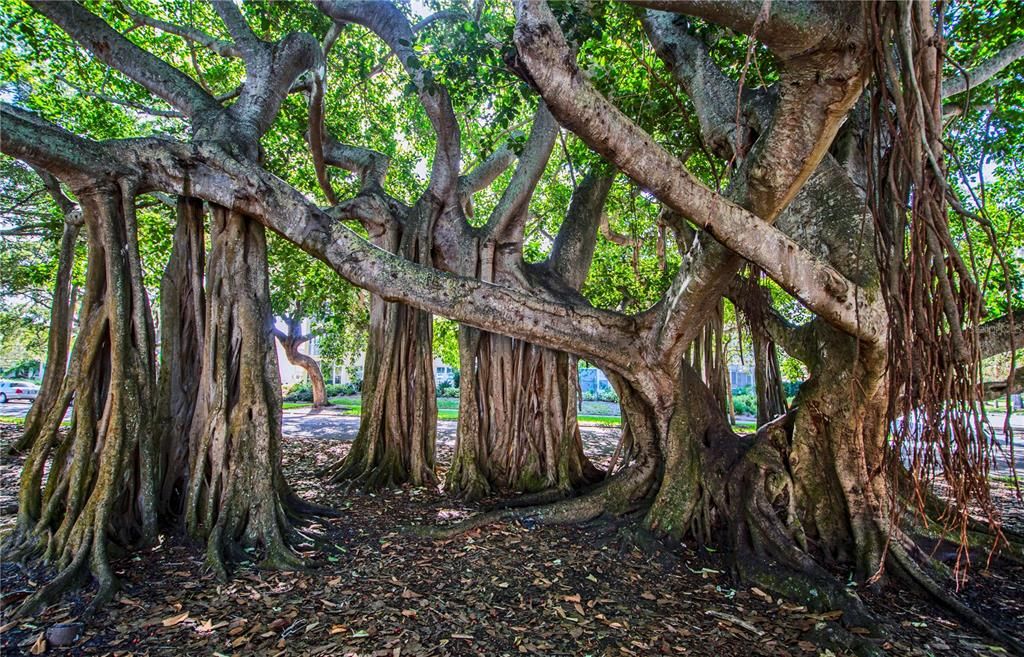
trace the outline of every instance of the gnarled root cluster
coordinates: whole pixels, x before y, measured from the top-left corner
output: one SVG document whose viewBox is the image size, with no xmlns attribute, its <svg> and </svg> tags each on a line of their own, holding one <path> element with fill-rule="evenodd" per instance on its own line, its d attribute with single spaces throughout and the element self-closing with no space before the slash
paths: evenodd
<svg viewBox="0 0 1024 657">
<path fill-rule="evenodd" d="M 6 559 L 40 558 L 57 569 L 56 577 L 25 601 L 18 613 L 27 613 L 50 601 L 89 572 L 100 585 L 92 606 L 99 606 L 112 597 L 117 584 L 108 560 L 110 547 L 138 547 L 156 539 L 155 476 L 155 446 L 150 418 L 155 385 L 154 338 L 136 240 L 133 189 L 112 186 L 80 191 L 88 229 L 89 253 L 81 326 L 61 393 L 62 402 L 47 414 L 22 468 L 17 526 L 4 547 Z M 71 431 L 64 437 L 60 433 L 63 411 L 72 394 L 77 401 Z"/>
<path fill-rule="evenodd" d="M 195 538 L 206 542 L 208 564 L 222 578 L 226 577 L 224 556 L 238 558 L 245 547 L 262 548 L 265 566 L 286 569 L 303 568 L 304 562 L 289 548 L 286 539 L 295 509 L 290 507 L 294 499 L 282 476 L 280 383 L 270 315 L 264 228 L 246 216 L 223 208 L 212 209 L 211 244 L 207 291 L 209 299 L 200 388 L 190 442 L 191 470 L 185 516 L 187 530 Z"/>
</svg>

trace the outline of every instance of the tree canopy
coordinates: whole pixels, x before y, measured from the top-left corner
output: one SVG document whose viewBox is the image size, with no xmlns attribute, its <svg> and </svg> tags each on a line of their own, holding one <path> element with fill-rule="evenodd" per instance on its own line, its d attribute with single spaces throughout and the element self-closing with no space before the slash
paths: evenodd
<svg viewBox="0 0 1024 657">
<path fill-rule="evenodd" d="M 316 0 L 310 3 L 2 1 L 3 153 L 43 172 L 40 185 L 22 164 L 4 160 L 4 224 L 17 234 L 0 256 L 20 263 L 2 284 L 17 292 L 83 286 L 74 346 L 21 447 L 27 451 L 16 532 L 8 541 L 17 557 L 41 557 L 59 569 L 52 583 L 24 603 L 27 610 L 50 599 L 87 570 L 98 580 L 101 603 L 115 587 L 106 544 L 137 548 L 177 525 L 206 546 L 209 565 L 223 577 L 238 549 L 258 548 L 269 567 L 302 567 L 290 533 L 295 518 L 326 511 L 301 501 L 281 474 L 281 414 L 272 317 L 307 318 L 337 353 L 366 326 L 368 341 L 360 432 L 346 458 L 324 472 L 329 482 L 367 488 L 436 484 L 433 344 L 462 370 L 458 443 L 445 488 L 465 500 L 508 491 L 535 493 L 520 505 L 431 530 L 441 536 L 499 520 L 565 524 L 642 510 L 643 528 L 677 541 L 690 537 L 728 550 L 736 577 L 820 609 L 842 609 L 847 626 L 872 625 L 868 610 L 843 577 L 865 584 L 901 577 L 1010 647 L 1021 643 L 942 588 L 943 575 L 914 538 L 927 530 L 959 538 L 962 556 L 978 531 L 994 550 L 1011 544 L 989 495 L 988 471 L 999 455 L 982 400 L 1020 390 L 1017 356 L 1024 334 L 1024 240 L 1020 208 L 1024 15 L 1015 3 L 853 3 L 636 0 L 621 3 L 433 2 L 413 6 L 375 0 Z M 622 443 L 606 473 L 585 459 L 575 415 L 578 358 L 605 370 L 623 405 Z M 757 382 L 758 430 L 741 436 L 729 426 L 729 329 L 749 344 Z M 84 240 L 59 259 L 73 276 L 32 257 L 29 235 L 56 252 L 74 216 L 84 221 Z M 781 387 L 797 360 L 808 378 L 791 404 Z M 60 439 L 60 418 L 75 399 L 73 435 Z M 987 381 L 983 361 L 996 355 L 1009 366 Z M 177 428 L 154 433 L 147 409 L 154 409 Z M 95 449 L 102 455 L 95 469 L 73 467 Z"/>
</svg>

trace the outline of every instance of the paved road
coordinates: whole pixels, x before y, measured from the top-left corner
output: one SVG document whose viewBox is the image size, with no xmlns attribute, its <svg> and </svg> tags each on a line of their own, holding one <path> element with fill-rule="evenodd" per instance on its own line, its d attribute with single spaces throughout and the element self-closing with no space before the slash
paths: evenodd
<svg viewBox="0 0 1024 657">
<path fill-rule="evenodd" d="M 347 441 L 354 439 L 358 430 L 359 420 L 358 416 L 344 415 L 339 408 L 328 408 L 314 411 L 310 408 L 289 409 L 284 411 L 284 434 Z M 1005 414 L 990 413 L 989 417 L 999 442 L 1004 445 L 992 471 L 994 475 L 1009 475 L 1009 448 L 1005 444 L 1003 429 Z M 1018 474 L 1024 474 L 1024 414 L 1015 414 L 1010 417 L 1013 433 L 1013 454 Z M 619 432 L 617 427 L 583 426 L 581 430 L 585 441 L 592 445 L 596 443 L 601 445 L 600 451 L 604 451 L 605 445 L 616 442 Z M 438 442 L 442 444 L 454 444 L 457 422 L 449 420 L 438 420 Z M 31 405 L 23 401 L 0 404 L 0 416 L 25 417 Z"/>
<path fill-rule="evenodd" d="M 345 415 L 338 409 L 329 407 L 325 409 L 315 410 L 310 408 L 288 409 L 284 411 L 283 432 L 286 436 L 300 436 L 347 441 L 355 439 L 359 425 L 359 416 Z M 615 448 L 619 435 L 619 427 L 581 426 L 584 441 L 601 453 Z M 437 420 L 437 440 L 439 444 L 454 445 L 457 423 L 452 420 Z"/>
<path fill-rule="evenodd" d="M 29 402 L 21 400 L 0 404 L 0 416 L 13 417 L 24 417 L 26 416 L 31 406 Z"/>
</svg>

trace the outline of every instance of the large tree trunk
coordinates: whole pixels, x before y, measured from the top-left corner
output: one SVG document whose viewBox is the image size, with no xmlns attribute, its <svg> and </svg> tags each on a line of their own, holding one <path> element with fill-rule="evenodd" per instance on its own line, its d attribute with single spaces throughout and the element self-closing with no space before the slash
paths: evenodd
<svg viewBox="0 0 1024 657">
<path fill-rule="evenodd" d="M 199 199 L 180 197 L 177 203 L 177 220 L 170 257 L 161 282 L 160 365 L 156 428 L 159 433 L 160 471 L 159 510 L 164 519 L 179 518 L 183 512 L 189 473 L 189 439 L 197 400 L 202 362 L 206 307 L 203 280 L 205 265 L 205 238 L 203 205 Z"/>
<path fill-rule="evenodd" d="M 577 386 L 576 359 L 565 353 L 543 348 L 512 338 L 460 327 L 460 347 L 471 357 L 461 369 L 460 420 L 456 452 L 447 483 L 449 491 L 468 499 L 475 499 L 495 490 L 533 492 L 554 489 L 565 493 L 600 480 L 604 474 L 585 457 L 577 417 Z"/>
<path fill-rule="evenodd" d="M 463 326 L 460 330 L 460 407 L 456 451 L 445 485 L 450 492 L 465 499 L 477 499 L 494 491 L 536 492 L 550 490 L 565 494 L 601 480 L 605 474 L 586 458 L 577 419 L 578 381 L 576 358 L 567 353 L 548 349 L 520 340 Z M 522 259 L 522 226 L 525 221 L 525 205 L 511 227 L 488 230 L 474 255 L 461 260 L 462 273 L 513 287 L 529 287 L 525 280 L 532 278 L 558 290 L 557 294 L 573 294 L 580 289 L 589 271 L 602 211 L 615 174 L 597 167 L 586 175 L 575 190 L 550 256 L 543 264 L 525 265 Z"/>
<path fill-rule="evenodd" d="M 59 413 L 63 418 L 71 398 L 63 396 L 61 392 L 67 371 L 69 353 L 73 328 L 75 292 L 71 282 L 76 246 L 82 224 L 82 217 L 76 212 L 66 214 L 61 240 L 58 265 L 51 309 L 46 368 L 38 395 L 25 418 L 24 432 L 11 448 L 15 451 L 23 452 L 32 446 L 46 424 L 46 419 L 50 414 Z"/>
<path fill-rule="evenodd" d="M 133 189 L 98 188 L 80 192 L 88 235 L 89 253 L 86 288 L 81 308 L 81 325 L 61 394 L 74 397 L 76 404 L 72 430 L 63 439 L 59 432 L 63 412 L 48 413 L 22 468 L 17 526 L 5 545 L 6 558 L 41 557 L 59 570 L 53 580 L 27 599 L 19 611 L 28 613 L 77 581 L 80 575 L 90 571 L 100 585 L 92 606 L 108 601 L 117 585 L 108 558 L 109 547 L 133 548 L 156 540 L 156 447 L 152 423 L 155 386 L 154 332 L 139 258 Z"/>
<path fill-rule="evenodd" d="M 348 454 L 328 470 L 329 480 L 334 483 L 346 482 L 367 490 L 404 485 L 432 485 L 436 483 L 435 456 L 437 411 L 432 350 L 432 318 L 429 313 L 371 296 L 369 338 L 364 367 L 361 421 L 359 431 Z M 431 261 L 430 217 L 432 212 L 428 202 L 422 200 L 411 212 L 405 226 L 392 225 L 374 241 L 377 245 L 410 261 L 429 266 Z"/>
<path fill-rule="evenodd" d="M 289 548 L 285 539 L 290 527 L 289 515 L 301 505 L 286 484 L 281 471 L 281 392 L 270 310 L 264 226 L 239 213 L 215 206 L 211 212 L 211 247 L 207 276 L 207 308 L 200 388 L 190 439 L 190 475 L 185 515 L 188 533 L 207 544 L 207 561 L 220 577 L 226 577 L 224 557 L 240 557 L 244 547 L 262 548 L 266 567 L 298 568 L 304 564 Z"/>
<path fill-rule="evenodd" d="M 291 364 L 302 368 L 310 379 L 313 408 L 323 408 L 329 405 L 325 382 L 319 362 L 310 356 L 300 351 L 300 346 L 310 340 L 312 336 L 301 334 L 301 320 L 286 316 L 285 320 L 288 327 L 288 333 L 286 334 L 275 329 L 274 333 L 280 342 L 287 359 Z"/>
</svg>

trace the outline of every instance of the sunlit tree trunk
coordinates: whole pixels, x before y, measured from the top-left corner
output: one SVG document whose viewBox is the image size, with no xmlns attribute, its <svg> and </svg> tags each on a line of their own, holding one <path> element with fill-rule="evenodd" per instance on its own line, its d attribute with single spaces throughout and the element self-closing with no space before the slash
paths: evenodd
<svg viewBox="0 0 1024 657">
<path fill-rule="evenodd" d="M 300 504 L 285 482 L 281 468 L 281 390 L 270 308 L 264 226 L 237 212 L 214 206 L 211 211 L 210 252 L 206 281 L 207 307 L 199 393 L 190 438 L 190 473 L 185 511 L 188 534 L 206 544 L 207 563 L 223 578 L 226 574 L 224 557 L 241 558 L 247 546 L 263 550 L 263 563 L 271 567 L 300 568 L 303 561 L 288 547 L 289 516 Z"/>
<path fill-rule="evenodd" d="M 61 393 L 75 397 L 74 420 L 69 434 L 62 439 L 59 433 L 63 412 L 47 414 L 22 468 L 17 526 L 5 545 L 6 558 L 24 558 L 38 555 L 57 568 L 59 574 L 25 601 L 20 610 L 24 614 L 47 602 L 87 572 L 99 582 L 94 607 L 110 599 L 117 585 L 108 557 L 112 547 L 135 547 L 156 541 L 156 475 L 157 447 L 152 423 L 155 398 L 154 334 L 139 254 L 132 187 L 98 186 L 79 192 L 88 236 L 88 259 L 85 290 L 80 311 L 81 324 Z"/>
</svg>

